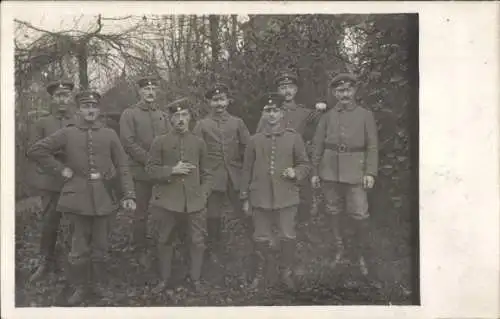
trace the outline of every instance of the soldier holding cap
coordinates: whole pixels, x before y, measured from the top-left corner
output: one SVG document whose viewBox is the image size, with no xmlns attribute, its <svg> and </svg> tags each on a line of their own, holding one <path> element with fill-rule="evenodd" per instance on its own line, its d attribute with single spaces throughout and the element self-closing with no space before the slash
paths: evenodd
<svg viewBox="0 0 500 319">
<path fill-rule="evenodd" d="M 244 203 L 244 212 L 252 212 L 254 224 L 254 239 L 259 260 L 254 286 L 259 286 L 266 281 L 263 277 L 265 272 L 269 280 L 269 270 L 273 269 L 275 251 L 277 247 L 273 232 L 273 225 L 277 224 L 280 233 L 282 277 L 283 282 L 290 288 L 294 288 L 293 271 L 296 233 L 295 228 L 295 219 L 299 202 L 299 191 L 298 184 L 302 179 L 307 178 L 310 168 L 308 157 L 303 140 L 299 133 L 283 125 L 282 120 L 284 113 L 282 106 L 282 95 L 274 93 L 265 95 L 259 105 L 262 110 L 262 118 L 265 123 L 264 130 L 252 136 L 246 149 L 245 154 L 240 196 Z"/>
<path fill-rule="evenodd" d="M 310 109 L 300 104 L 296 103 L 295 98 L 298 91 L 298 77 L 295 72 L 289 69 L 284 69 L 279 71 L 275 79 L 275 83 L 277 87 L 277 92 L 282 95 L 284 99 L 283 106 L 283 124 L 287 128 L 291 128 L 300 134 L 307 146 L 313 137 L 315 128 L 320 116 L 324 113 L 319 109 Z M 309 212 L 312 207 L 313 199 L 313 193 L 307 178 L 303 180 L 303 183 L 300 187 L 300 194 L 301 202 L 299 210 L 299 220 L 305 221 L 306 217 L 305 213 Z M 256 132 L 262 131 L 266 121 L 260 119 Z"/>
<path fill-rule="evenodd" d="M 43 211 L 43 219 L 40 244 L 40 259 L 39 264 L 36 270 L 30 278 L 32 282 L 41 278 L 55 264 L 55 249 L 61 217 L 61 213 L 56 208 L 62 186 L 64 182 L 61 176 L 45 170 L 39 165 L 31 161 L 28 168 L 28 183 L 33 187 L 39 191 L 42 201 Z M 52 96 L 51 114 L 35 122 L 29 134 L 29 145 L 33 145 L 36 142 L 54 133 L 60 129 L 75 124 L 74 107 L 72 92 L 74 86 L 73 82 L 62 79 L 48 84 L 47 91 Z M 65 157 L 62 152 L 56 155 L 61 160 Z"/>
<path fill-rule="evenodd" d="M 169 105 L 170 120 L 173 129 L 167 134 L 155 138 L 149 152 L 146 168 L 148 174 L 155 184 L 153 188 L 153 196 L 150 202 L 150 210 L 155 221 L 157 247 L 160 275 L 160 281 L 153 291 L 156 295 L 167 288 L 170 282 L 173 253 L 173 243 L 182 221 L 187 221 L 190 244 L 190 276 L 191 282 L 197 290 L 201 289 L 201 283 L 200 279 L 205 247 L 206 227 L 206 217 L 205 206 L 211 191 L 211 177 L 207 162 L 207 149 L 203 140 L 189 131 L 189 123 L 191 119 L 191 114 L 189 108 L 189 101 L 183 100 Z"/>
<path fill-rule="evenodd" d="M 213 190 L 207 204 L 207 220 L 209 249 L 213 262 L 218 263 L 217 255 L 223 250 L 221 239 L 221 228 L 224 204 L 226 199 L 230 200 L 237 217 L 241 217 L 241 202 L 239 198 L 239 187 L 244 151 L 250 137 L 250 133 L 243 120 L 228 113 L 227 108 L 229 104 L 228 87 L 221 83 L 217 83 L 206 92 L 205 96 L 209 103 L 211 110 L 207 117 L 199 121 L 194 129 L 194 133 L 206 142 L 208 154 L 207 165 L 213 175 Z"/>
<path fill-rule="evenodd" d="M 153 184 L 145 171 L 145 166 L 148 152 L 154 138 L 167 133 L 169 127 L 167 115 L 163 111 L 159 109 L 156 102 L 157 98 L 159 82 L 159 77 L 150 75 L 138 79 L 137 83 L 141 99 L 138 103 L 126 109 L 122 114 L 120 120 L 120 137 L 124 148 L 129 158 L 130 169 L 133 176 L 137 199 L 137 208 L 134 218 L 133 239 L 136 249 L 140 250 L 142 249 L 146 250 L 140 259 L 141 263 L 145 266 L 149 266 L 149 255 L 146 249 L 147 219 L 148 204 L 151 197 L 151 193 Z"/>
<path fill-rule="evenodd" d="M 311 179 L 313 187 L 319 187 L 320 181 L 326 203 L 326 211 L 331 215 L 334 235 L 336 239 L 336 252 L 334 265 L 341 261 L 344 249 L 341 233 L 340 219 L 339 214 L 346 212 L 348 216 L 352 219 L 355 230 L 357 246 L 355 253 L 362 275 L 366 278 L 368 270 L 365 258 L 365 254 L 369 245 L 369 227 L 368 220 L 369 216 L 366 190 L 373 188 L 378 168 L 378 148 L 377 127 L 372 112 L 356 104 L 355 99 L 357 80 L 354 75 L 342 73 L 333 78 L 329 85 L 329 91 L 339 102 L 333 107 L 321 118 L 313 140 L 313 154 L 312 159 L 314 175 Z"/>
<path fill-rule="evenodd" d="M 103 127 L 101 123 L 97 121 L 100 110 L 98 105 L 100 96 L 97 92 L 86 91 L 78 94 L 77 99 L 79 107 L 79 118 L 75 126 L 66 127 L 34 144 L 28 152 L 28 156 L 39 163 L 44 169 L 62 177 L 64 181 L 57 209 L 67 215 L 72 224 L 71 250 L 69 254 L 68 273 L 68 278 L 75 287 L 75 291 L 67 302 L 71 305 L 75 305 L 83 301 L 89 291 L 89 281 L 93 279 L 97 292 L 103 291 L 99 288 L 105 279 L 104 270 L 108 247 L 108 217 L 120 208 L 110 188 L 109 181 L 118 174 L 124 194 L 123 205 L 125 209 L 135 210 L 135 196 L 131 177 L 128 170 L 126 155 L 116 133 L 111 129 Z M 65 157 L 63 161 L 58 160 L 55 155 L 60 151 L 64 151 Z"/>
</svg>

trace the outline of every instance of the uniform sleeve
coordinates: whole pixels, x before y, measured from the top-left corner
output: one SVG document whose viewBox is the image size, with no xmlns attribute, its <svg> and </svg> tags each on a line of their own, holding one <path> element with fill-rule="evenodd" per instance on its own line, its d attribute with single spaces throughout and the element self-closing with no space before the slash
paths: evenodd
<svg viewBox="0 0 500 319">
<path fill-rule="evenodd" d="M 162 138 L 159 136 L 154 139 L 148 154 L 145 169 L 149 177 L 153 180 L 164 182 L 170 182 L 171 177 L 172 175 L 173 167 L 162 164 Z"/>
<path fill-rule="evenodd" d="M 318 110 L 313 110 L 312 112 L 311 110 L 306 120 L 303 138 L 305 142 L 309 142 L 313 139 L 318 122 L 323 112 Z"/>
<path fill-rule="evenodd" d="M 134 125 L 133 116 L 129 110 L 125 110 L 120 118 L 120 137 L 123 147 L 125 151 L 133 160 L 142 164 L 146 164 L 147 155 L 147 151 L 143 148 L 136 142 L 135 129 Z"/>
<path fill-rule="evenodd" d="M 255 144 L 254 139 L 250 139 L 250 140 L 245 150 L 241 181 L 240 182 L 240 199 L 244 200 L 248 199 L 249 188 L 251 180 L 253 173 L 253 168 L 255 160 Z"/>
<path fill-rule="evenodd" d="M 200 139 L 200 156 L 199 160 L 200 170 L 200 179 L 201 187 L 203 192 L 206 196 L 207 199 L 212 191 L 213 185 L 213 177 L 211 171 L 208 166 L 208 155 L 206 143 Z"/>
<path fill-rule="evenodd" d="M 313 138 L 312 151 L 312 156 L 311 156 L 313 175 L 318 177 L 319 171 L 318 167 L 322 157 L 324 150 L 324 144 L 326 136 L 327 122 L 327 117 L 325 113 L 320 119 Z"/>
<path fill-rule="evenodd" d="M 30 127 L 28 139 L 28 145 L 30 146 L 34 145 L 37 141 L 41 140 L 44 136 L 44 132 L 41 120 L 38 120 L 35 124 Z"/>
<path fill-rule="evenodd" d="M 296 174 L 296 179 L 300 181 L 307 177 L 310 171 L 310 164 L 308 156 L 306 151 L 305 144 L 301 136 L 297 133 L 294 137 L 295 141 L 294 142 L 294 161 L 295 165 L 294 167 Z"/>
<path fill-rule="evenodd" d="M 203 134 L 202 126 L 202 122 L 200 121 L 198 121 L 193 129 L 193 134 L 202 139 L 204 139 Z"/>
<path fill-rule="evenodd" d="M 262 117 L 263 116 L 261 116 L 257 125 L 256 132 L 254 133 L 261 133 L 263 130 L 264 125 L 264 121 Z"/>
<path fill-rule="evenodd" d="M 367 146 L 366 155 L 366 159 L 365 161 L 366 165 L 365 170 L 365 174 L 370 175 L 376 177 L 378 173 L 378 136 L 376 123 L 372 112 L 369 111 L 367 114 L 365 124 L 365 128 L 366 148 Z"/>
<path fill-rule="evenodd" d="M 116 133 L 110 128 L 111 140 L 111 155 L 114 166 L 116 167 L 118 172 L 124 199 L 135 199 L 135 194 L 133 181 L 130 173 L 125 152 Z"/>
<path fill-rule="evenodd" d="M 249 142 L 250 138 L 250 134 L 248 129 L 246 125 L 242 119 L 239 119 L 238 134 L 240 149 L 240 158 L 243 158 L 246 147 Z"/>
<path fill-rule="evenodd" d="M 36 162 L 46 171 L 55 174 L 61 173 L 65 166 L 55 158 L 55 154 L 60 151 L 64 148 L 67 142 L 67 129 L 62 129 L 57 131 L 53 134 L 47 137 L 40 140 L 34 144 L 30 147 L 27 153 L 28 158 L 29 158 Z"/>
</svg>

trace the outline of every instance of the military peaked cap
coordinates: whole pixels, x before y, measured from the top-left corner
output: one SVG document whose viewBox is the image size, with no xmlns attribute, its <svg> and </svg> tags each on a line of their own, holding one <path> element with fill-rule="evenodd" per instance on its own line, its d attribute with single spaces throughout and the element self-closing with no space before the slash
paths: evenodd
<svg viewBox="0 0 500 319">
<path fill-rule="evenodd" d="M 332 78 L 329 85 L 332 86 L 336 86 L 349 82 L 352 84 L 356 84 L 357 82 L 357 78 L 354 74 L 348 73 L 341 73 Z"/>
<path fill-rule="evenodd" d="M 140 77 L 137 81 L 138 86 L 141 88 L 148 86 L 148 85 L 159 86 L 160 78 L 159 76 L 153 75 L 148 75 L 146 76 Z"/>
<path fill-rule="evenodd" d="M 56 80 L 58 81 L 53 81 L 48 84 L 46 88 L 47 92 L 52 96 L 57 89 L 59 90 L 72 91 L 74 87 L 74 83 L 68 80 Z"/>
<path fill-rule="evenodd" d="M 259 100 L 259 109 L 263 110 L 266 106 L 267 107 L 273 106 L 277 108 L 281 108 L 283 103 L 284 99 L 281 94 L 273 92 L 271 92 L 263 95 Z"/>
<path fill-rule="evenodd" d="M 75 98 L 76 100 L 79 104 L 90 103 L 98 104 L 100 100 L 101 96 L 98 92 L 89 90 L 87 90 L 78 93 Z"/>
<path fill-rule="evenodd" d="M 210 99 L 214 96 L 218 94 L 224 93 L 228 94 L 229 93 L 229 89 L 224 83 L 218 82 L 216 84 L 208 90 L 207 90 L 205 94 L 205 98 Z"/>
<path fill-rule="evenodd" d="M 191 111 L 191 105 L 189 99 L 186 97 L 182 98 L 181 98 L 172 102 L 166 106 L 167 111 L 172 114 L 180 111 L 185 110 Z"/>
<path fill-rule="evenodd" d="M 290 70 L 281 70 L 275 78 L 275 84 L 278 86 L 286 84 L 298 84 L 298 77 L 295 72 L 294 72 Z"/>
</svg>

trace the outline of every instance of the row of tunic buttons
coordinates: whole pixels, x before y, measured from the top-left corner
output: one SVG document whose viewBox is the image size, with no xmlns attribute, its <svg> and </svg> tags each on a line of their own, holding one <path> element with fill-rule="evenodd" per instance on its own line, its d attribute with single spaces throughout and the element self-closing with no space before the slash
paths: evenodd
<svg viewBox="0 0 500 319">
<path fill-rule="evenodd" d="M 184 159 L 184 147 L 182 137 L 180 137 L 180 161 L 183 161 Z M 186 180 L 183 178 L 180 180 L 183 182 Z"/>
<path fill-rule="evenodd" d="M 270 165 L 270 174 L 273 175 L 274 173 L 275 154 L 276 148 L 276 138 L 273 134 L 272 139 L 272 146 L 271 150 Z"/>
</svg>

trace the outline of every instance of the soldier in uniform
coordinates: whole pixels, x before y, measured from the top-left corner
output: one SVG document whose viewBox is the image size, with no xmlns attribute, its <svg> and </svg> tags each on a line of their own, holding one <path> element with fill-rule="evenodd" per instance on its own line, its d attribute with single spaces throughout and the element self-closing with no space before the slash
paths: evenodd
<svg viewBox="0 0 500 319">
<path fill-rule="evenodd" d="M 313 187 L 320 188 L 320 180 L 326 203 L 325 204 L 327 213 L 331 216 L 336 248 L 334 266 L 341 261 L 344 251 L 343 240 L 341 234 L 340 214 L 346 212 L 354 226 L 355 240 L 357 244 L 354 252 L 362 274 L 366 278 L 368 269 L 365 258 L 365 254 L 369 245 L 369 214 L 366 190 L 373 188 L 378 168 L 378 147 L 377 128 L 372 112 L 356 104 L 355 97 L 357 80 L 355 76 L 351 74 L 342 73 L 333 78 L 329 85 L 330 92 L 339 102 L 320 119 L 314 138 L 312 162 L 313 166 L 313 175 L 311 179 Z"/>
<path fill-rule="evenodd" d="M 253 285 L 255 287 L 262 286 L 270 276 L 275 263 L 273 259 L 276 253 L 275 249 L 281 245 L 281 279 L 289 288 L 294 289 L 293 268 L 296 242 L 295 220 L 299 203 L 299 184 L 301 180 L 307 177 L 310 170 L 310 166 L 304 142 L 299 133 L 294 130 L 283 125 L 282 120 L 284 114 L 281 95 L 275 93 L 265 95 L 259 105 L 263 110 L 262 116 L 263 124 L 261 132 L 252 136 L 246 149 L 245 154 L 240 196 L 244 202 L 243 207 L 245 212 L 252 214 L 254 223 L 254 239 L 257 252 L 256 256 L 259 257 L 257 272 Z M 279 230 L 280 243 L 277 245 L 272 229 L 276 223 Z"/>
<path fill-rule="evenodd" d="M 284 99 L 283 108 L 283 125 L 287 128 L 291 128 L 300 134 L 307 146 L 312 139 L 316 125 L 320 116 L 324 113 L 319 109 L 311 109 L 307 108 L 303 105 L 296 103 L 295 98 L 298 91 L 298 78 L 295 72 L 289 69 L 280 70 L 275 79 L 275 83 L 277 87 L 277 92 L 282 95 Z M 305 178 L 300 188 L 300 197 L 301 201 L 298 216 L 300 221 L 304 221 L 307 219 L 305 214 L 310 211 L 314 199 L 312 190 L 309 183 L 309 178 Z M 262 131 L 265 120 L 261 118 L 258 124 L 256 132 Z"/>
<path fill-rule="evenodd" d="M 226 85 L 217 83 L 206 92 L 205 96 L 209 103 L 211 110 L 207 117 L 198 122 L 193 132 L 206 142 L 208 154 L 207 167 L 212 171 L 213 183 L 213 191 L 208 199 L 207 210 L 208 244 L 213 262 L 218 262 L 217 255 L 222 252 L 221 241 L 221 228 L 223 212 L 223 208 L 226 198 L 230 200 L 237 217 L 241 217 L 241 202 L 239 198 L 239 187 L 244 151 L 250 137 L 250 134 L 243 120 L 228 113 L 227 108 L 229 104 L 228 89 Z"/>
<path fill-rule="evenodd" d="M 206 204 L 212 188 L 210 171 L 207 164 L 208 159 L 206 145 L 204 141 L 189 130 L 191 115 L 187 99 L 180 103 L 176 103 L 169 106 L 170 118 L 172 129 L 168 134 L 155 138 L 152 144 L 147 161 L 146 171 L 154 182 L 153 195 L 150 204 L 150 211 L 155 221 L 160 280 L 157 286 L 153 289 L 153 293 L 159 293 L 168 287 L 171 275 L 171 267 L 173 255 L 173 243 L 180 224 L 187 222 L 190 241 L 190 281 L 198 291 L 201 287 L 200 279 L 204 255 L 207 227 Z"/>
<path fill-rule="evenodd" d="M 62 177 L 49 171 L 45 170 L 34 162 L 31 162 L 28 169 L 28 183 L 33 187 L 38 190 L 41 196 L 43 208 L 43 220 L 40 245 L 40 261 L 36 270 L 30 278 L 31 283 L 43 277 L 51 267 L 55 265 L 55 249 L 61 217 L 61 213 L 56 208 L 64 181 Z M 32 145 L 36 142 L 54 133 L 60 129 L 75 124 L 73 97 L 72 92 L 74 85 L 71 81 L 61 80 L 50 82 L 47 88 L 47 92 L 52 96 L 51 114 L 41 119 L 35 123 L 30 133 L 29 144 Z M 64 153 L 60 152 L 55 156 L 60 160 L 64 160 Z"/>
<path fill-rule="evenodd" d="M 134 218 L 133 239 L 135 247 L 138 251 L 144 250 L 140 258 L 141 264 L 147 267 L 149 266 L 149 255 L 146 244 L 148 204 L 151 198 L 152 186 L 151 180 L 145 171 L 145 166 L 149 149 L 154 138 L 161 135 L 166 134 L 169 129 L 167 116 L 163 111 L 159 109 L 156 102 L 158 92 L 159 78 L 155 76 L 146 76 L 139 79 L 137 82 L 141 99 L 138 103 L 124 110 L 120 119 L 120 137 L 124 148 L 129 157 L 129 166 L 133 177 L 137 199 L 137 208 Z"/>
<path fill-rule="evenodd" d="M 123 208 L 131 210 L 135 209 L 135 196 L 131 177 L 128 170 L 126 155 L 115 131 L 104 127 L 97 119 L 99 115 L 99 108 L 98 104 L 100 96 L 97 92 L 85 91 L 77 95 L 80 117 L 76 125 L 64 128 L 34 144 L 27 154 L 47 170 L 63 177 L 65 181 L 57 207 L 58 211 L 65 213 L 71 222 L 73 230 L 71 241 L 71 248 L 68 259 L 68 279 L 73 283 L 75 290 L 68 300 L 69 305 L 75 305 L 82 302 L 89 291 L 89 283 L 93 279 L 97 294 L 102 291 L 101 286 L 106 278 L 104 273 L 108 247 L 108 222 L 110 215 L 116 212 L 119 207 L 111 189 L 110 180 L 118 174 L 124 191 Z M 66 156 L 64 161 L 57 160 L 54 154 L 62 150 Z"/>
</svg>

